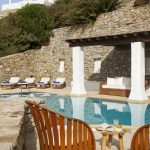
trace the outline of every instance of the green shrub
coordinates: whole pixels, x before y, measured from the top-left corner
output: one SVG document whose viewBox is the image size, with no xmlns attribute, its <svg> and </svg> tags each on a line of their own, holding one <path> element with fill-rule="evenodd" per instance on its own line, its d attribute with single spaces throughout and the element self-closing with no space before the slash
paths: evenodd
<svg viewBox="0 0 150 150">
<path fill-rule="evenodd" d="M 48 11 L 46 7 L 42 5 L 26 5 L 26 6 L 19 10 L 15 13 L 11 14 L 8 16 L 2 19 L 0 19 L 0 57 L 3 56 L 16 53 L 21 52 L 26 50 L 39 48 L 43 45 L 47 44 L 49 41 L 51 31 L 53 27 L 53 24 L 50 19 Z"/>
<path fill-rule="evenodd" d="M 80 24 L 89 23 L 96 20 L 96 17 L 101 13 L 103 13 L 115 10 L 119 5 L 120 4 L 119 0 L 56 0 L 56 1 L 52 6 L 48 7 L 41 5 L 34 4 L 30 5 L 27 5 L 15 13 L 8 16 L 2 19 L 0 19 L 0 57 L 3 56 L 16 53 L 21 52 L 26 50 L 39 48 L 43 45 L 48 44 L 52 29 L 67 26 Z"/>
<path fill-rule="evenodd" d="M 26 33 L 32 36 L 29 36 L 33 38 L 33 41 L 35 41 L 33 47 L 40 45 L 38 46 L 40 46 L 45 44 L 49 42 L 50 32 L 53 27 L 53 23 L 51 21 L 46 7 L 42 5 L 38 5 L 32 4 L 31 5 L 27 5 L 21 9 L 17 11 L 17 15 L 19 27 L 21 28 L 23 33 L 25 32 Z"/>
<path fill-rule="evenodd" d="M 71 25 L 67 23 L 68 21 L 69 18 L 70 20 L 70 8 L 72 1 L 73 0 L 57 0 L 53 5 L 49 7 L 49 12 L 52 22 L 54 22 L 54 28 L 65 27 L 63 26 Z"/>
<path fill-rule="evenodd" d="M 75 0 L 78 1 L 77 4 L 76 8 L 72 13 L 72 17 L 73 15 L 72 20 L 73 24 L 88 23 L 92 21 L 95 21 L 97 16 L 102 13 L 104 13 L 112 11 L 116 9 L 119 4 L 119 1 L 117 0 L 83 0 L 81 1 Z"/>
<path fill-rule="evenodd" d="M 52 5 L 49 9 L 51 16 L 56 28 L 58 27 L 62 27 L 68 25 L 72 25 L 89 23 L 96 20 L 96 17 L 101 13 L 109 12 L 115 10 L 120 4 L 120 0 L 57 0 L 55 4 Z M 56 13 L 53 13 L 54 12 Z"/>
<path fill-rule="evenodd" d="M 10 14 L 9 16 L 5 17 L 6 18 L 0 20 L 0 57 L 7 55 L 13 54 L 15 53 L 22 52 L 22 51 L 30 49 L 32 44 L 30 43 L 35 42 L 34 36 L 33 38 L 31 34 L 27 34 L 26 32 L 22 32 L 21 28 L 18 27 L 18 23 L 17 18 L 15 14 Z"/>
<path fill-rule="evenodd" d="M 12 54 L 18 52 L 17 47 L 16 43 L 15 45 L 16 36 L 20 34 L 20 31 L 18 27 L 17 29 L 17 25 L 16 16 L 14 14 L 10 14 L 10 15 L 0 20 L 0 56 L 4 56 L 10 54 Z"/>
</svg>

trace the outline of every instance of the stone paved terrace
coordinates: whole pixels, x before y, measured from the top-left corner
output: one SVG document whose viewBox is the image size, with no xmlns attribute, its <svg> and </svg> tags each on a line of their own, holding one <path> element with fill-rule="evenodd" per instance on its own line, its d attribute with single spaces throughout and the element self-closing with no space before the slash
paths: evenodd
<svg viewBox="0 0 150 150">
<path fill-rule="evenodd" d="M 22 150 L 24 145 L 24 147 L 28 150 L 39 150 L 39 148 L 36 134 L 35 133 L 35 128 L 33 124 L 32 122 L 31 124 L 31 119 L 27 117 L 28 113 L 25 113 L 24 105 L 24 97 L 22 100 L 18 100 L 14 97 L 10 98 L 12 99 L 8 99 L 0 100 L 0 120 L 1 118 L 0 125 L 0 150 L 8 150 L 12 149 L 17 150 Z M 126 150 L 130 149 L 130 145 L 131 139 L 136 127 L 132 128 L 125 127 L 129 129 L 128 130 L 126 134 L 124 136 L 124 144 L 125 150 Z M 30 89 L 30 91 L 44 92 L 55 93 L 60 93 L 65 95 L 69 95 L 70 88 L 66 88 L 64 89 L 59 90 L 53 89 Z M 97 131 L 95 129 L 96 126 L 93 125 L 92 128 L 93 129 L 96 140 L 96 144 L 97 150 L 101 149 L 101 134 Z M 9 93 L 16 93 L 20 92 L 20 89 L 14 89 L 12 90 L 0 90 L 0 94 Z M 113 138 L 113 143 L 112 150 L 116 150 L 119 149 L 117 137 Z M 98 92 L 92 92 L 92 91 L 86 94 L 90 96 L 94 95 L 98 97 Z M 34 100 L 39 102 L 41 100 L 36 98 L 37 99 L 28 98 L 28 100 Z M 29 91 L 27 89 L 23 89 L 24 93 L 25 92 Z M 105 96 L 103 96 L 101 97 L 105 98 L 109 98 Z M 127 100 L 124 97 L 123 101 Z M 114 99 L 118 97 L 112 97 Z M 118 99 L 119 101 L 119 96 Z"/>
<path fill-rule="evenodd" d="M 12 100 L 1 100 L 0 103 L 0 120 L 1 118 L 0 125 L 0 150 L 9 150 L 16 145 L 17 142 L 19 142 L 18 140 L 18 136 L 20 133 L 18 132 L 22 131 L 19 129 L 21 128 L 24 114 L 24 102 L 22 101 L 16 100 L 10 101 Z M 21 143 L 23 142 L 21 137 L 19 137 L 21 139 L 19 139 Z M 22 146 L 20 145 L 18 149 L 21 149 Z"/>
</svg>

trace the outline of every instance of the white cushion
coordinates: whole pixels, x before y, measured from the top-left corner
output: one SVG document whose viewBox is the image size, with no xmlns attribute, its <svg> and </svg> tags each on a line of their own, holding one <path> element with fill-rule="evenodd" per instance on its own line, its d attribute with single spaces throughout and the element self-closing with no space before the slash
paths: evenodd
<svg viewBox="0 0 150 150">
<path fill-rule="evenodd" d="M 26 77 L 25 82 L 29 83 L 33 83 L 35 79 L 36 78 L 33 78 L 29 77 L 31 78 L 27 78 Z"/>
<path fill-rule="evenodd" d="M 131 78 L 125 77 L 124 80 L 124 85 L 128 87 L 131 87 Z"/>
<path fill-rule="evenodd" d="M 50 78 L 48 77 L 42 77 L 40 82 L 44 82 L 46 85 L 50 80 Z"/>
<path fill-rule="evenodd" d="M 124 86 L 131 87 L 131 78 L 125 77 L 124 76 L 124 80 L 123 83 L 124 81 Z"/>
<path fill-rule="evenodd" d="M 107 77 L 107 85 L 115 85 L 115 78 L 111 78 Z"/>
<path fill-rule="evenodd" d="M 65 82 L 65 78 L 58 78 L 57 77 L 56 82 L 64 83 Z"/>
<path fill-rule="evenodd" d="M 18 83 L 20 78 L 21 77 L 11 77 L 9 81 L 11 83 Z"/>
<path fill-rule="evenodd" d="M 115 80 L 115 85 L 119 86 L 123 86 L 123 82 L 124 78 L 122 77 L 116 77 Z"/>
</svg>

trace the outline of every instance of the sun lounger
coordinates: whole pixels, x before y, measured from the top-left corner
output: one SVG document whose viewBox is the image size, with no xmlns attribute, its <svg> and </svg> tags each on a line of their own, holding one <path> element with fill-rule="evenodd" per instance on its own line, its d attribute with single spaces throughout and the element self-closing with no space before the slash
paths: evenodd
<svg viewBox="0 0 150 150">
<path fill-rule="evenodd" d="M 56 81 L 52 82 L 51 84 L 53 88 L 60 89 L 65 87 L 66 86 L 65 79 L 66 78 L 57 78 Z"/>
<path fill-rule="evenodd" d="M 2 90 L 4 86 L 6 87 L 10 87 L 11 89 L 16 86 L 19 81 L 20 77 L 11 77 L 9 81 L 5 81 L 1 83 Z"/>
<path fill-rule="evenodd" d="M 40 78 L 42 79 L 36 83 L 36 86 L 40 88 L 41 88 L 44 87 L 42 88 L 46 87 L 44 88 L 49 87 L 50 87 L 50 78 L 48 77 L 42 77 L 44 78 Z"/>
<path fill-rule="evenodd" d="M 24 79 L 26 80 L 20 80 L 18 84 L 18 85 L 22 86 L 25 85 L 26 87 L 30 87 L 34 85 L 35 84 L 34 80 L 35 82 L 35 78 L 31 77 L 28 78 Z"/>
</svg>

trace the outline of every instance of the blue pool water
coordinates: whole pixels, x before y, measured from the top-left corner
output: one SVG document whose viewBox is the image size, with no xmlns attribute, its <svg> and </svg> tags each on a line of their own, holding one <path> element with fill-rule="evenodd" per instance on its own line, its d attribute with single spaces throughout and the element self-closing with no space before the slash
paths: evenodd
<svg viewBox="0 0 150 150">
<path fill-rule="evenodd" d="M 23 94 L 14 94 L 0 95 L 0 99 L 9 99 L 12 97 L 16 97 L 23 98 L 25 99 L 29 97 L 32 98 L 39 98 L 44 100 L 47 107 L 52 109 L 67 116 L 77 118 L 83 120 L 89 124 L 98 124 L 106 122 L 106 123 L 113 124 L 113 119 L 118 119 L 120 124 L 125 125 L 141 125 L 145 124 L 150 123 L 150 105 L 146 104 L 136 104 L 124 102 L 116 102 L 109 100 L 103 100 L 91 98 L 87 98 L 81 97 L 83 98 L 64 96 L 54 94 L 42 93 L 25 93 Z"/>
</svg>

